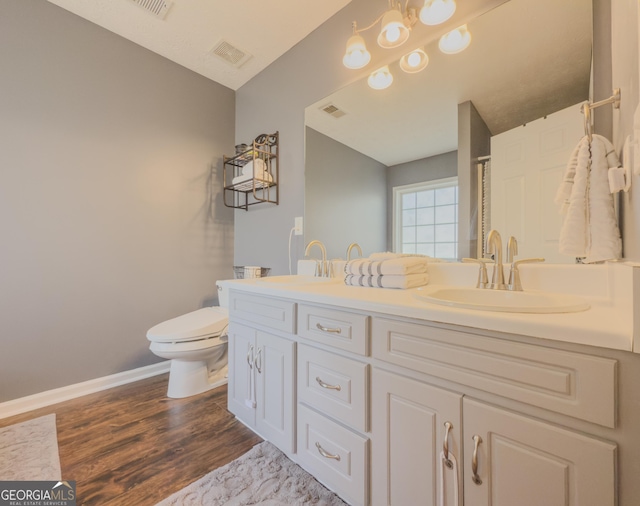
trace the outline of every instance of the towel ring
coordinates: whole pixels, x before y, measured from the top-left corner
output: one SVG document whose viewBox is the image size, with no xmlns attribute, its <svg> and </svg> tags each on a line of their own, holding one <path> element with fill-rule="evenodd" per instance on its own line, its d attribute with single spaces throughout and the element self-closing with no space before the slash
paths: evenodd
<svg viewBox="0 0 640 506">
<path fill-rule="evenodd" d="M 585 133 L 588 137 L 589 141 L 592 141 L 592 131 L 591 110 L 606 104 L 612 104 L 616 110 L 620 108 L 620 88 L 613 89 L 613 95 L 606 99 L 594 103 L 588 102 L 584 103 L 581 107 L 581 111 L 584 115 L 584 123 Z"/>
<path fill-rule="evenodd" d="M 592 139 L 592 135 L 591 114 L 591 108 L 588 102 L 582 105 L 581 110 L 584 116 L 584 126 L 585 134 L 588 138 L 591 143 Z"/>
</svg>

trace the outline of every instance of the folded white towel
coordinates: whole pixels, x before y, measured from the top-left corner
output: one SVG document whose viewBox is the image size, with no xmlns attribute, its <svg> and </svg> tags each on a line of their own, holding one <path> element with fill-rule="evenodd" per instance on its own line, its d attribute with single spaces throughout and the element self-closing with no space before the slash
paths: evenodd
<svg viewBox="0 0 640 506">
<path fill-rule="evenodd" d="M 345 274 L 366 275 L 405 275 L 425 273 L 428 271 L 428 257 L 416 256 L 403 256 L 401 257 L 390 257 L 379 259 L 355 259 L 346 263 L 345 270 Z"/>
<path fill-rule="evenodd" d="M 411 253 L 405 253 L 383 252 L 379 252 L 377 253 L 372 253 L 368 258 L 371 260 L 377 260 L 397 258 L 412 257 L 425 258 L 432 262 L 439 262 L 442 260 L 426 255 Z"/>
<path fill-rule="evenodd" d="M 425 285 L 429 282 L 429 276 L 425 273 L 420 274 L 402 275 L 362 275 L 348 274 L 345 278 L 345 284 L 351 286 L 402 289 L 408 289 Z"/>
<path fill-rule="evenodd" d="M 236 185 L 237 184 L 249 181 L 254 178 L 256 179 L 256 187 L 262 187 L 265 183 L 269 183 L 273 181 L 272 176 L 268 172 L 264 171 L 259 172 L 255 172 L 252 174 L 243 174 L 232 179 L 232 184 Z"/>
</svg>

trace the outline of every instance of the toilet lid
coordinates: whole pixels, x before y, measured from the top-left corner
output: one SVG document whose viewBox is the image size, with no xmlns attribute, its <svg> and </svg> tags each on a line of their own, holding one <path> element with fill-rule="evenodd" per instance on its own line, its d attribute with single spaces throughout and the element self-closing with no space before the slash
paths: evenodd
<svg viewBox="0 0 640 506">
<path fill-rule="evenodd" d="M 228 309 L 219 307 L 206 307 L 163 322 L 149 329 L 147 333 L 147 339 L 156 342 L 174 342 L 184 340 L 189 340 L 219 335 L 224 332 L 228 324 Z"/>
</svg>

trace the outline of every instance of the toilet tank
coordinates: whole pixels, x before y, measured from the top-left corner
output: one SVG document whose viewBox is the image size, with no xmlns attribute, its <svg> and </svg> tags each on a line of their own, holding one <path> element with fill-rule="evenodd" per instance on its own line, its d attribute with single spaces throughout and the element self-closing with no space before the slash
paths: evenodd
<svg viewBox="0 0 640 506">
<path fill-rule="evenodd" d="M 216 283 L 218 292 L 218 296 L 219 306 L 224 308 L 228 308 L 228 304 L 229 300 L 228 299 L 229 291 L 228 284 L 224 282 L 229 280 L 217 280 Z"/>
</svg>

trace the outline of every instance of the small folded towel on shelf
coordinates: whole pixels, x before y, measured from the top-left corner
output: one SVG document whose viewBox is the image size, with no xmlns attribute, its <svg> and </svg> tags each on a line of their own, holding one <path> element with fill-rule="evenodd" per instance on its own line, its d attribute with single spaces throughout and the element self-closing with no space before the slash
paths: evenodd
<svg viewBox="0 0 640 506">
<path fill-rule="evenodd" d="M 406 275 L 427 273 L 428 267 L 429 257 L 423 256 L 392 256 L 350 260 L 345 267 L 345 273 L 355 275 Z"/>
<path fill-rule="evenodd" d="M 380 288 L 409 289 L 425 285 L 429 282 L 429 277 L 427 273 L 420 274 L 400 275 L 367 275 L 347 274 L 345 278 L 345 284 L 351 286 L 371 287 Z"/>
<path fill-rule="evenodd" d="M 255 173 L 243 174 L 232 179 L 232 184 L 236 185 L 241 183 L 250 181 L 255 178 L 256 182 L 255 186 L 258 188 L 265 186 L 273 181 L 272 176 L 268 172 L 264 171 L 259 172 L 255 171 L 253 172 Z"/>
</svg>

